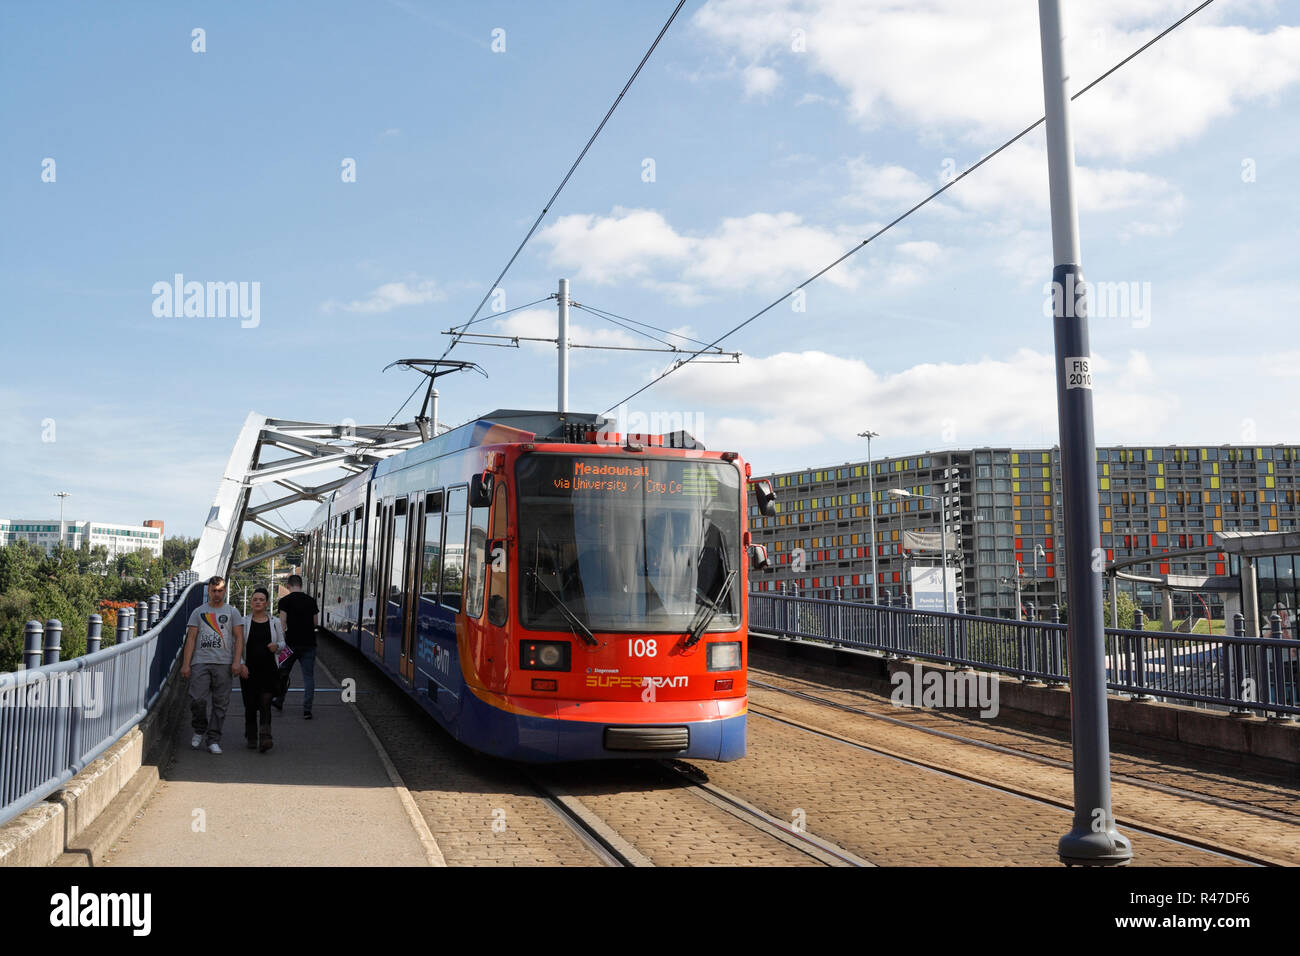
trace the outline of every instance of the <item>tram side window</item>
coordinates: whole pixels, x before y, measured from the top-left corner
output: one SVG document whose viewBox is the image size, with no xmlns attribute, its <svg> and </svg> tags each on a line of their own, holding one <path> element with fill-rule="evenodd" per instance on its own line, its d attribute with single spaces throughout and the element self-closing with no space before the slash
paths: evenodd
<svg viewBox="0 0 1300 956">
<path fill-rule="evenodd" d="M 390 577 L 388 592 L 390 602 L 396 602 L 399 608 L 402 602 L 404 579 L 405 574 L 407 519 L 407 500 L 399 497 L 394 503 L 394 515 L 392 519 L 392 529 Z"/>
<path fill-rule="evenodd" d="M 341 538 L 339 569 L 341 575 L 347 575 L 349 571 L 349 553 L 350 549 L 351 525 L 345 512 L 340 518 L 340 540 Z"/>
<path fill-rule="evenodd" d="M 436 603 L 438 599 L 438 589 L 441 567 L 442 548 L 441 544 L 442 528 L 442 511 L 443 495 L 441 491 L 428 494 L 426 500 L 426 511 L 422 563 L 422 597 Z"/>
<path fill-rule="evenodd" d="M 443 560 L 441 576 L 441 604 L 460 611 L 464 579 L 466 526 L 467 522 L 467 488 L 462 486 L 448 491 L 446 498 L 446 513 L 445 535 L 443 541 Z"/>
<path fill-rule="evenodd" d="M 465 570 L 465 613 L 469 618 L 478 619 L 482 613 L 484 602 L 486 542 L 489 510 L 486 506 L 471 509 L 469 539 Z"/>
<path fill-rule="evenodd" d="M 489 586 L 490 592 L 488 612 L 490 623 L 496 626 L 504 626 L 507 620 L 508 608 L 508 572 L 503 555 L 500 565 L 496 564 L 495 556 L 489 554 L 486 559 L 493 564 Z M 499 541 L 504 549 L 507 536 L 507 493 L 505 484 L 498 484 L 495 493 L 492 514 L 490 540 Z"/>
<path fill-rule="evenodd" d="M 373 513 L 371 519 L 370 529 L 365 558 L 365 570 L 366 574 L 365 593 L 369 596 L 375 595 L 377 588 L 377 568 L 379 557 L 378 542 L 380 537 L 381 515 L 381 502 L 376 499 L 373 503 Z"/>
</svg>

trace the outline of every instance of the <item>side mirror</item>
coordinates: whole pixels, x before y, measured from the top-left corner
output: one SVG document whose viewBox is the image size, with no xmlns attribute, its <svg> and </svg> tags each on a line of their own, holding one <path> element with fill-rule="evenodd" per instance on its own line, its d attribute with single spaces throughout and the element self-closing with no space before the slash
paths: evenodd
<svg viewBox="0 0 1300 956">
<path fill-rule="evenodd" d="M 764 545 L 753 544 L 749 546 L 750 566 L 751 570 L 763 570 L 768 568 L 770 563 L 769 561 L 768 548 Z"/>
<path fill-rule="evenodd" d="M 776 514 L 776 506 L 775 494 L 768 479 L 750 481 L 750 486 L 753 491 L 760 513 L 766 516 L 772 516 Z"/>
<path fill-rule="evenodd" d="M 469 492 L 469 506 L 477 508 L 491 506 L 494 487 L 494 478 L 491 472 L 486 471 L 481 474 L 474 476 L 471 480 Z"/>
<path fill-rule="evenodd" d="M 505 625 L 507 621 L 508 613 L 507 602 L 504 596 L 498 594 L 490 596 L 488 604 L 488 619 L 490 624 L 497 627 L 501 627 Z"/>
</svg>

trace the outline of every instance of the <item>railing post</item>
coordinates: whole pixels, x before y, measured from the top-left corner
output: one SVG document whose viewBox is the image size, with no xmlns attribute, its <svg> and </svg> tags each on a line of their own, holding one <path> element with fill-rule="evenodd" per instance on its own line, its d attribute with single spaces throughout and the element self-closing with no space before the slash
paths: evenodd
<svg viewBox="0 0 1300 956">
<path fill-rule="evenodd" d="M 102 629 L 103 624 L 101 615 L 97 614 L 91 614 L 88 618 L 87 630 L 86 655 L 96 653 L 101 649 Z"/>
<path fill-rule="evenodd" d="M 1281 646 L 1272 646 L 1273 667 L 1273 703 L 1290 703 L 1286 690 L 1285 669 L 1286 662 L 1285 657 L 1287 649 Z M 1269 617 L 1270 631 L 1270 637 L 1279 640 L 1284 637 L 1280 615 L 1275 612 Z M 1289 722 L 1295 719 L 1292 715 L 1280 712 L 1274 712 L 1267 717 L 1270 722 Z"/>
<path fill-rule="evenodd" d="M 834 628 L 835 632 L 833 640 L 837 645 L 844 640 L 843 619 L 842 588 L 839 585 L 833 587 L 835 605 Z"/>
<path fill-rule="evenodd" d="M 966 614 L 967 599 L 963 596 L 957 597 L 957 611 L 958 615 L 955 639 L 957 654 L 965 663 L 961 664 L 960 669 L 964 671 L 974 670 L 969 662 L 970 658 L 969 625 Z"/>
<path fill-rule="evenodd" d="M 24 669 L 33 669 L 41 665 L 42 654 L 41 650 L 43 627 L 39 620 L 29 620 L 25 626 L 24 651 Z"/>
<path fill-rule="evenodd" d="M 1235 699 L 1244 699 L 1245 687 L 1245 666 L 1244 645 L 1237 643 L 1227 645 L 1228 652 L 1225 654 L 1230 696 Z M 1240 638 L 1245 636 L 1245 615 L 1237 611 L 1232 617 L 1232 635 Z M 1251 709 L 1235 704 L 1228 713 L 1231 717 L 1244 718 L 1253 716 Z"/>
<path fill-rule="evenodd" d="M 152 629 L 156 626 L 160 615 L 160 599 L 159 595 L 155 594 L 148 599 L 149 628 Z"/>
<path fill-rule="evenodd" d="M 1049 671 L 1053 675 L 1048 682 L 1050 686 L 1064 686 L 1069 684 L 1064 675 L 1064 661 L 1063 648 L 1064 632 L 1054 628 L 1048 632 L 1047 638 L 1049 651 Z M 1057 625 L 1061 624 L 1061 612 L 1059 603 L 1052 603 L 1047 617 L 1052 624 Z"/>
<path fill-rule="evenodd" d="M 1135 678 L 1134 683 L 1139 690 L 1131 696 L 1131 700 L 1137 702 L 1150 702 L 1154 698 L 1145 692 L 1147 688 L 1145 669 L 1145 652 L 1144 637 L 1135 635 L 1134 639 L 1135 645 Z M 1134 630 L 1142 632 L 1145 628 L 1145 615 L 1141 608 L 1137 607 L 1134 611 Z"/>
<path fill-rule="evenodd" d="M 44 665 L 57 664 L 60 660 L 62 632 L 63 628 L 61 622 L 55 619 L 45 621 L 44 630 L 43 659 L 41 663 Z"/>
<path fill-rule="evenodd" d="M 148 629 L 148 604 L 142 600 L 137 602 L 135 622 L 136 626 L 136 637 L 142 636 Z"/>
</svg>

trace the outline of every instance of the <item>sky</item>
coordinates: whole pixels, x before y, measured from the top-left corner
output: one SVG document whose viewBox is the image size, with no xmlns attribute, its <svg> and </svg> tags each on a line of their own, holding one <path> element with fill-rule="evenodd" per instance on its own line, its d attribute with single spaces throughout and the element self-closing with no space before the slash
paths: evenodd
<svg viewBox="0 0 1300 956">
<path fill-rule="evenodd" d="M 6 129 L 0 160 L 0 305 L 6 373 L 0 380 L 0 517 L 57 516 L 56 491 L 68 491 L 67 518 L 127 522 L 163 518 L 168 534 L 198 534 L 246 414 L 325 422 L 387 423 L 417 383 L 416 372 L 382 368 L 397 358 L 442 356 L 450 328 L 468 320 L 674 7 L 674 3 L 390 1 L 369 3 L 6 3 L 0 6 L 0 86 Z M 690 0 L 474 326 L 493 335 L 555 336 L 555 303 L 496 315 L 551 295 L 565 276 L 574 301 L 708 342 L 762 309 L 1043 114 L 1036 4 L 1003 0 Z M 1090 283 L 1097 443 L 1300 442 L 1300 347 L 1293 332 L 1300 303 L 1300 2 L 1217 1 L 1073 104 L 1082 271 Z M 1044 306 L 1052 265 L 1044 136 L 1041 127 L 818 280 L 724 342 L 742 361 L 688 365 L 621 407 L 620 402 L 669 366 L 672 355 L 575 349 L 571 361 L 570 407 L 643 423 L 683 423 L 710 448 L 739 450 L 757 474 L 862 459 L 861 430 L 874 429 L 877 457 L 977 445 L 1049 446 L 1057 442 L 1053 344 Z M 456 425 L 496 408 L 554 408 L 555 346 L 524 343 L 517 350 L 460 344 L 449 357 L 479 362 L 489 374 L 441 378 L 440 421 Z M 1193 0 L 1065 0 L 1066 60 L 1076 90 L 1188 11 Z M 171 314 L 174 276 L 185 282 L 244 284 L 245 314 Z M 577 309 L 569 333 L 574 344 L 659 345 Z"/>
</svg>

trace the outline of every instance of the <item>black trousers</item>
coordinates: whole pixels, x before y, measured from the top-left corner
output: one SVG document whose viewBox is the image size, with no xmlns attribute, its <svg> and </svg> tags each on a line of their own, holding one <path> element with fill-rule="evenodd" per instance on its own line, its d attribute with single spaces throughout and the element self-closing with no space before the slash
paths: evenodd
<svg viewBox="0 0 1300 956">
<path fill-rule="evenodd" d="M 250 677 L 240 679 L 240 686 L 245 712 L 245 738 L 253 742 L 259 739 L 259 720 L 261 734 L 269 735 L 271 731 L 271 699 L 276 680 L 276 673 L 273 669 L 269 675 L 250 668 Z"/>
</svg>

